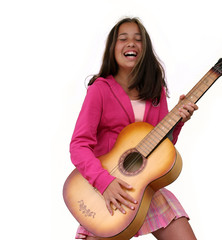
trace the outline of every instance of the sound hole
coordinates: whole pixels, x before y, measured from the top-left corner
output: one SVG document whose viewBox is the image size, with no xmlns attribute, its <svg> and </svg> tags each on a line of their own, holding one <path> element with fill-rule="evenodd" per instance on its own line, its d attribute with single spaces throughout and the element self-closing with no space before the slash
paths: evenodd
<svg viewBox="0 0 222 240">
<path fill-rule="evenodd" d="M 123 169 L 129 173 L 135 173 L 142 167 L 143 163 L 143 158 L 141 154 L 137 152 L 132 152 L 128 154 L 125 158 L 123 162 Z"/>
</svg>

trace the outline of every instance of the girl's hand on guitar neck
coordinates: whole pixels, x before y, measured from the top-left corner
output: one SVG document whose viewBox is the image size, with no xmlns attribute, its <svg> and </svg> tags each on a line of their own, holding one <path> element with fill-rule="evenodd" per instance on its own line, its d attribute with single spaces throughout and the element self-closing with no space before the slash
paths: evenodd
<svg viewBox="0 0 222 240">
<path fill-rule="evenodd" d="M 191 102 L 189 102 L 183 105 L 179 108 L 179 113 L 182 118 L 182 120 L 181 121 L 185 123 L 185 122 L 189 120 L 193 114 L 194 111 L 198 109 L 198 106 L 195 104 Z M 185 95 L 181 95 L 180 98 L 179 103 L 187 98 L 186 97 Z"/>
<path fill-rule="evenodd" d="M 106 206 L 111 215 L 113 215 L 113 210 L 119 209 L 117 210 L 121 211 L 124 215 L 126 213 L 122 205 L 124 205 L 130 209 L 133 210 L 135 209 L 134 205 L 131 203 L 137 204 L 137 201 L 124 190 L 124 188 L 128 190 L 132 190 L 132 186 L 131 186 L 122 180 L 117 178 L 116 179 L 111 182 L 111 183 L 104 192 L 103 195 L 103 196 L 105 200 Z"/>
</svg>

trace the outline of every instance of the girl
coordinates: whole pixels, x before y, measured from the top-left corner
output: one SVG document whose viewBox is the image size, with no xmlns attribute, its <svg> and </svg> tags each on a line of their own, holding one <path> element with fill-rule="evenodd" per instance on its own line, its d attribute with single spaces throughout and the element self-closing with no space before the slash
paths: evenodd
<svg viewBox="0 0 222 240">
<path fill-rule="evenodd" d="M 103 195 L 107 208 L 111 215 L 113 214 L 111 205 L 113 204 L 123 214 L 125 213 L 123 205 L 127 207 L 133 211 L 137 202 L 131 195 L 127 193 L 124 189 L 133 189 L 128 183 L 112 176 L 107 170 L 103 169 L 99 160 L 97 157 L 105 154 L 111 150 L 121 130 L 127 125 L 136 121 L 142 121 L 150 123 L 154 126 L 165 117 L 168 112 L 166 97 L 167 93 L 167 86 L 165 80 L 164 70 L 157 58 L 153 50 L 150 38 L 145 28 L 137 18 L 124 18 L 116 24 L 109 33 L 100 72 L 91 79 L 83 105 L 77 121 L 70 145 L 71 159 L 73 163 L 82 175 Z M 156 192 L 153 197 L 151 203 L 146 219 L 136 236 L 152 233 L 158 239 L 174 239 L 187 240 L 196 239 L 194 234 L 188 222 L 188 216 L 175 196 L 164 188 Z M 179 111 L 182 120 L 177 124 L 172 133 L 172 141 L 175 145 L 179 133 L 184 123 L 189 120 L 193 113 L 197 108 L 196 104 L 190 103 L 183 106 Z M 81 226 L 79 226 L 76 237 L 78 239 L 97 240 L 100 239 L 93 235 Z M 185 95 L 181 95 L 180 100 L 184 99 Z"/>
</svg>

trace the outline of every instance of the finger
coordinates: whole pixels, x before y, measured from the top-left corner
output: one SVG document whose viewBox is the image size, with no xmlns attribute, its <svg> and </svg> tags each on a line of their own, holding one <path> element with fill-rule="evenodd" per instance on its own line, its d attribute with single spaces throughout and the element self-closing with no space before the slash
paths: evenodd
<svg viewBox="0 0 222 240">
<path fill-rule="evenodd" d="M 193 114 L 194 110 L 194 108 L 192 106 L 188 105 L 183 105 L 181 112 L 182 110 L 187 117 L 188 117 L 188 116 Z"/>
<path fill-rule="evenodd" d="M 181 100 L 185 99 L 185 95 L 184 94 L 180 96 L 179 98 L 180 102 Z"/>
<path fill-rule="evenodd" d="M 122 206 L 121 207 L 121 202 L 120 202 L 115 199 L 113 199 L 112 203 L 121 213 L 126 214 L 126 212 Z"/>
<path fill-rule="evenodd" d="M 192 103 L 187 103 L 189 104 L 183 105 L 183 109 L 187 110 L 192 117 L 194 111 L 198 109 L 198 106 L 196 104 Z"/>
<path fill-rule="evenodd" d="M 106 202 L 106 206 L 108 210 L 112 217 L 113 214 L 113 211 L 111 206 L 111 202 L 107 200 Z"/>
<path fill-rule="evenodd" d="M 190 119 L 191 115 L 190 114 L 187 110 L 183 109 L 179 109 L 179 113 L 182 118 L 182 122 L 185 122 Z"/>
<path fill-rule="evenodd" d="M 198 110 L 198 107 L 195 103 L 189 102 L 188 105 L 191 106 L 194 110 Z"/>
<path fill-rule="evenodd" d="M 189 111 L 190 110 L 184 109 L 186 108 L 182 108 L 180 109 L 179 109 L 181 114 L 183 114 L 183 116 L 188 117 L 191 115 Z"/>
<path fill-rule="evenodd" d="M 128 195 L 129 198 L 126 197 L 128 196 L 122 197 L 120 196 L 118 199 L 119 202 L 127 207 L 132 210 L 136 209 L 134 208 L 136 207 L 132 205 L 129 201 L 132 201 L 134 204 L 134 200 L 131 196 L 132 199 L 130 200 L 130 196 Z"/>
<path fill-rule="evenodd" d="M 129 190 L 131 190 L 133 187 L 124 181 L 120 179 L 118 179 L 119 184 L 123 187 Z"/>
<path fill-rule="evenodd" d="M 121 196 L 122 196 L 127 200 L 128 200 L 133 203 L 136 204 L 137 202 L 137 200 L 132 197 L 132 196 L 122 189 L 121 192 Z M 132 190 L 133 188 L 132 186 L 120 179 L 119 179 L 120 181 L 118 182 L 122 185 L 121 186 L 129 190 Z"/>
<path fill-rule="evenodd" d="M 182 117 L 182 122 L 185 122 L 191 118 L 189 116 L 188 118 L 185 114 L 181 113 L 180 112 L 181 119 Z"/>
<path fill-rule="evenodd" d="M 137 204 L 137 200 L 132 197 L 131 195 L 124 191 L 122 193 L 121 191 L 121 196 L 126 200 L 132 203 Z M 131 205 L 130 205 L 129 204 L 130 208 L 134 207 Z"/>
</svg>

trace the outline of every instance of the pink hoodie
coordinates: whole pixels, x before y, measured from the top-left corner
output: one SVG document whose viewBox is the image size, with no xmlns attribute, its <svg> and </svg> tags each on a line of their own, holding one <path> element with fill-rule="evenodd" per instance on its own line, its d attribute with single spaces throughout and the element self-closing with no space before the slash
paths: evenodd
<svg viewBox="0 0 222 240">
<path fill-rule="evenodd" d="M 108 171 L 103 168 L 98 157 L 107 153 L 112 149 L 119 134 L 122 129 L 131 123 L 135 122 L 135 119 L 132 105 L 128 96 L 120 85 L 119 85 L 111 75 L 106 78 L 98 78 L 92 85 L 88 87 L 87 93 L 77 121 L 70 145 L 71 160 L 82 175 L 95 187 L 103 194 L 103 193 L 107 187 L 115 178 L 108 173 Z M 143 121 L 149 123 L 154 126 L 165 117 L 168 112 L 165 90 L 163 89 L 161 96 L 160 103 L 156 106 L 153 105 L 151 101 L 146 101 L 146 107 Z M 179 121 L 173 132 L 173 142 L 175 145 L 176 142 L 183 123 Z"/>
</svg>

